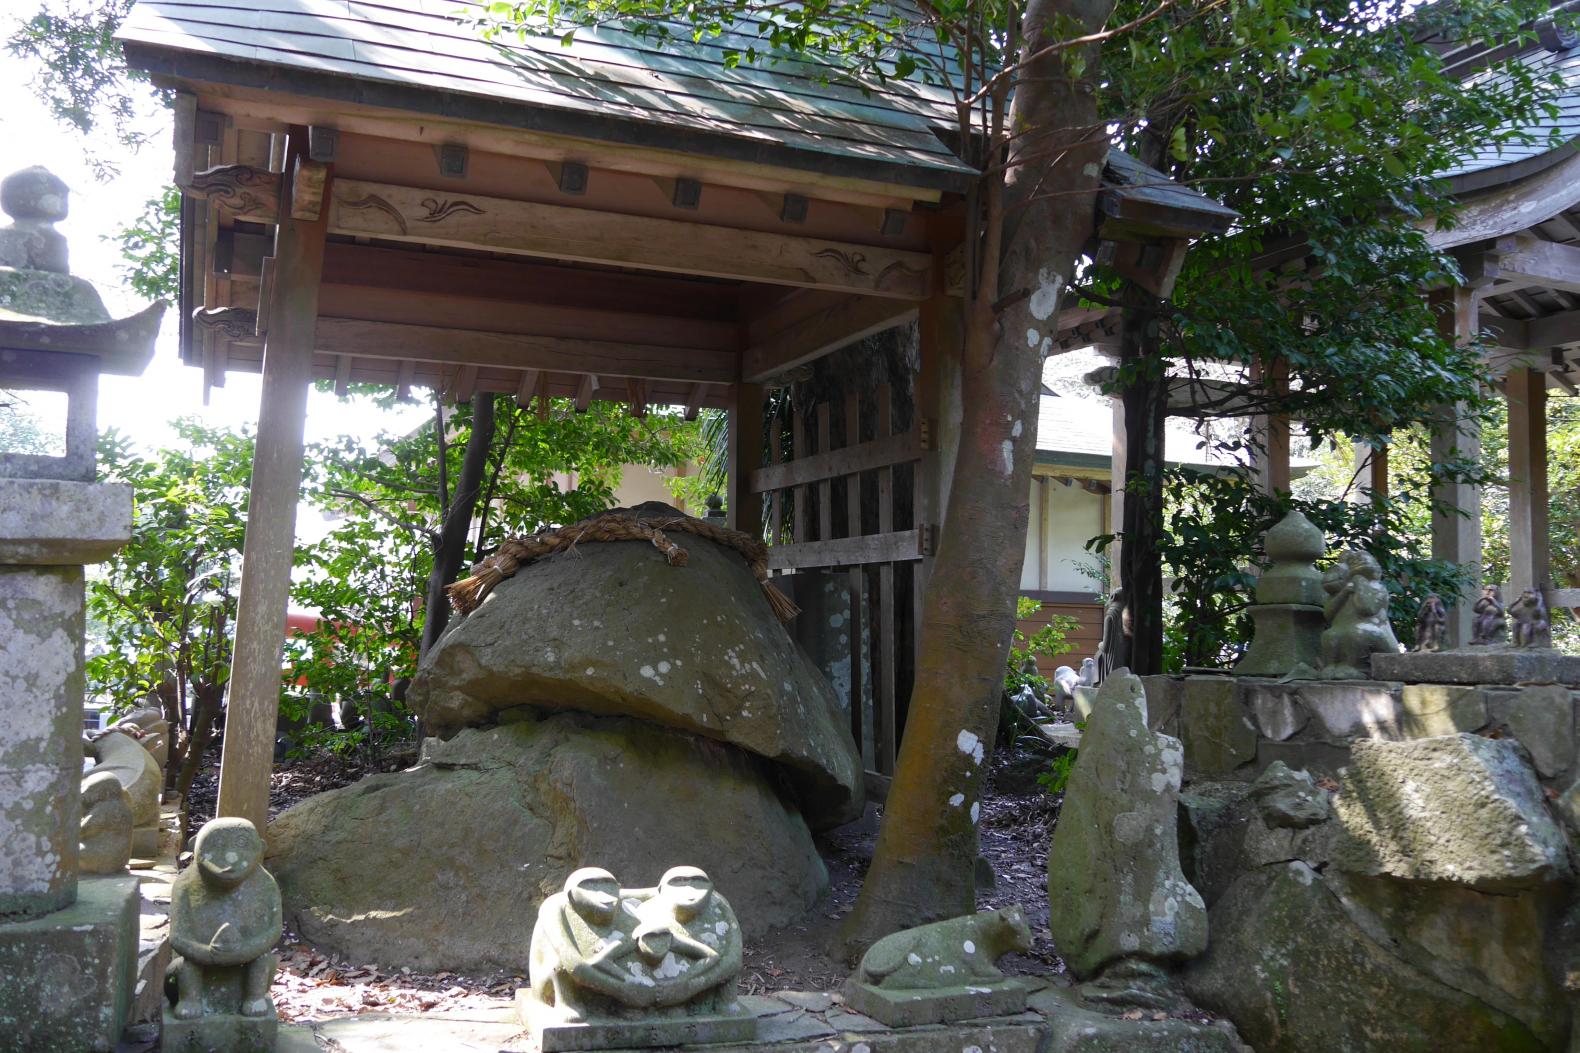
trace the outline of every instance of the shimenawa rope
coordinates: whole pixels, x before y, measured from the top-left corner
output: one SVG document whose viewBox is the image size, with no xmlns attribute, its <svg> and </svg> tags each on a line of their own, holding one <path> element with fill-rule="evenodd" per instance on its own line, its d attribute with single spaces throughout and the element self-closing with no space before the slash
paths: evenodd
<svg viewBox="0 0 1580 1053">
<path fill-rule="evenodd" d="M 685 515 L 646 519 L 628 513 L 610 512 L 594 516 L 574 524 L 503 541 L 496 552 L 475 565 L 470 576 L 449 586 L 446 590 L 453 608 L 463 615 L 475 610 L 500 581 L 514 575 L 520 566 L 584 542 L 646 540 L 660 551 L 670 566 L 685 566 L 689 558 L 687 551 L 664 534 L 665 530 L 692 534 L 738 551 L 759 581 L 777 618 L 783 623 L 792 620 L 800 611 L 793 602 L 768 582 L 766 543 L 752 536 Z"/>
</svg>

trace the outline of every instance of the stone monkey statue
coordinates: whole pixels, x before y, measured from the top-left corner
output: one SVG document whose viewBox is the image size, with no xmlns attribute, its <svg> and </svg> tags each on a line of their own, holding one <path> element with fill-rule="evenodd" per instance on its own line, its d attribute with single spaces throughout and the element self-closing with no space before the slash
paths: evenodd
<svg viewBox="0 0 1580 1053">
<path fill-rule="evenodd" d="M 172 886 L 170 917 L 171 944 L 178 957 L 170 964 L 177 994 L 171 1015 L 182 1020 L 214 1015 L 271 1016 L 273 1008 L 268 992 L 277 962 L 272 951 L 284 930 L 280 894 L 274 879 L 261 865 L 265 845 L 253 825 L 245 819 L 224 817 L 206 823 L 195 841 L 192 863 L 178 875 Z"/>
<path fill-rule="evenodd" d="M 1551 645 L 1549 613 L 1542 593 L 1539 589 L 1527 588 L 1508 608 L 1508 613 L 1514 620 L 1513 642 L 1516 647 L 1527 648 Z"/>
</svg>

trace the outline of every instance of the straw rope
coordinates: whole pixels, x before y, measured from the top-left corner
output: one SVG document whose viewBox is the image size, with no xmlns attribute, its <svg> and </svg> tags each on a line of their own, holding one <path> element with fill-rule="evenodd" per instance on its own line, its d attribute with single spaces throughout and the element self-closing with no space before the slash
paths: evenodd
<svg viewBox="0 0 1580 1053">
<path fill-rule="evenodd" d="M 514 575 L 522 565 L 587 542 L 645 540 L 654 546 L 671 566 L 685 566 L 689 558 L 687 551 L 665 535 L 665 531 L 688 533 L 735 550 L 746 560 L 748 567 L 760 583 L 777 618 L 785 624 L 799 614 L 799 608 L 768 581 L 767 546 L 761 539 L 689 516 L 670 516 L 646 519 L 624 512 L 606 512 L 568 526 L 541 531 L 533 535 L 503 540 L 496 552 L 475 565 L 470 576 L 449 586 L 446 591 L 455 610 L 464 615 L 476 609 L 499 582 Z"/>
</svg>

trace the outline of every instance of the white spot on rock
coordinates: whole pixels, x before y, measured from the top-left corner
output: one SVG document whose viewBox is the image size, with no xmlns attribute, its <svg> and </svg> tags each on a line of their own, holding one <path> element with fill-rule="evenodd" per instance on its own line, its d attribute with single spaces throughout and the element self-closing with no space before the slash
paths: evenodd
<svg viewBox="0 0 1580 1053">
<path fill-rule="evenodd" d="M 956 793 L 948 799 L 948 804 L 953 807 L 959 807 L 964 801 L 964 795 L 960 793 Z"/>
</svg>

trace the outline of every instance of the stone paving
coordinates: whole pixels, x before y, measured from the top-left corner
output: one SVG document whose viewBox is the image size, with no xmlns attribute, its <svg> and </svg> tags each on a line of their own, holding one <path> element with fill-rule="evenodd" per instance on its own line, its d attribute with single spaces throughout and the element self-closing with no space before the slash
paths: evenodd
<svg viewBox="0 0 1580 1053">
<path fill-rule="evenodd" d="M 778 992 L 771 996 L 742 996 L 742 1003 L 759 1018 L 758 1040 L 749 1045 L 715 1045 L 703 1047 L 711 1053 L 746 1053 L 772 1047 L 776 1053 L 958 1053 L 962 1050 L 990 1050 L 994 1053 L 1035 1053 L 1048 1048 L 1049 1038 L 1056 1030 L 1079 1027 L 1091 1032 L 1094 1020 L 1106 1020 L 1073 1005 L 1070 988 L 1035 977 L 1028 1011 L 1014 1016 L 948 1024 L 892 1029 L 845 1007 L 841 994 L 826 992 Z M 275 1053 L 429 1053 L 434 1050 L 500 1053 L 537 1053 L 536 1047 L 515 1017 L 511 1000 L 502 998 L 490 1007 L 419 1015 L 369 1014 L 282 1025 Z M 1153 1020 L 1146 1022 L 1191 1049 L 1190 1037 L 1224 1035 L 1218 1028 L 1185 1020 Z M 1060 1041 L 1056 1048 L 1077 1048 Z M 1152 1049 L 1144 1042 L 1137 1049 Z"/>
</svg>

